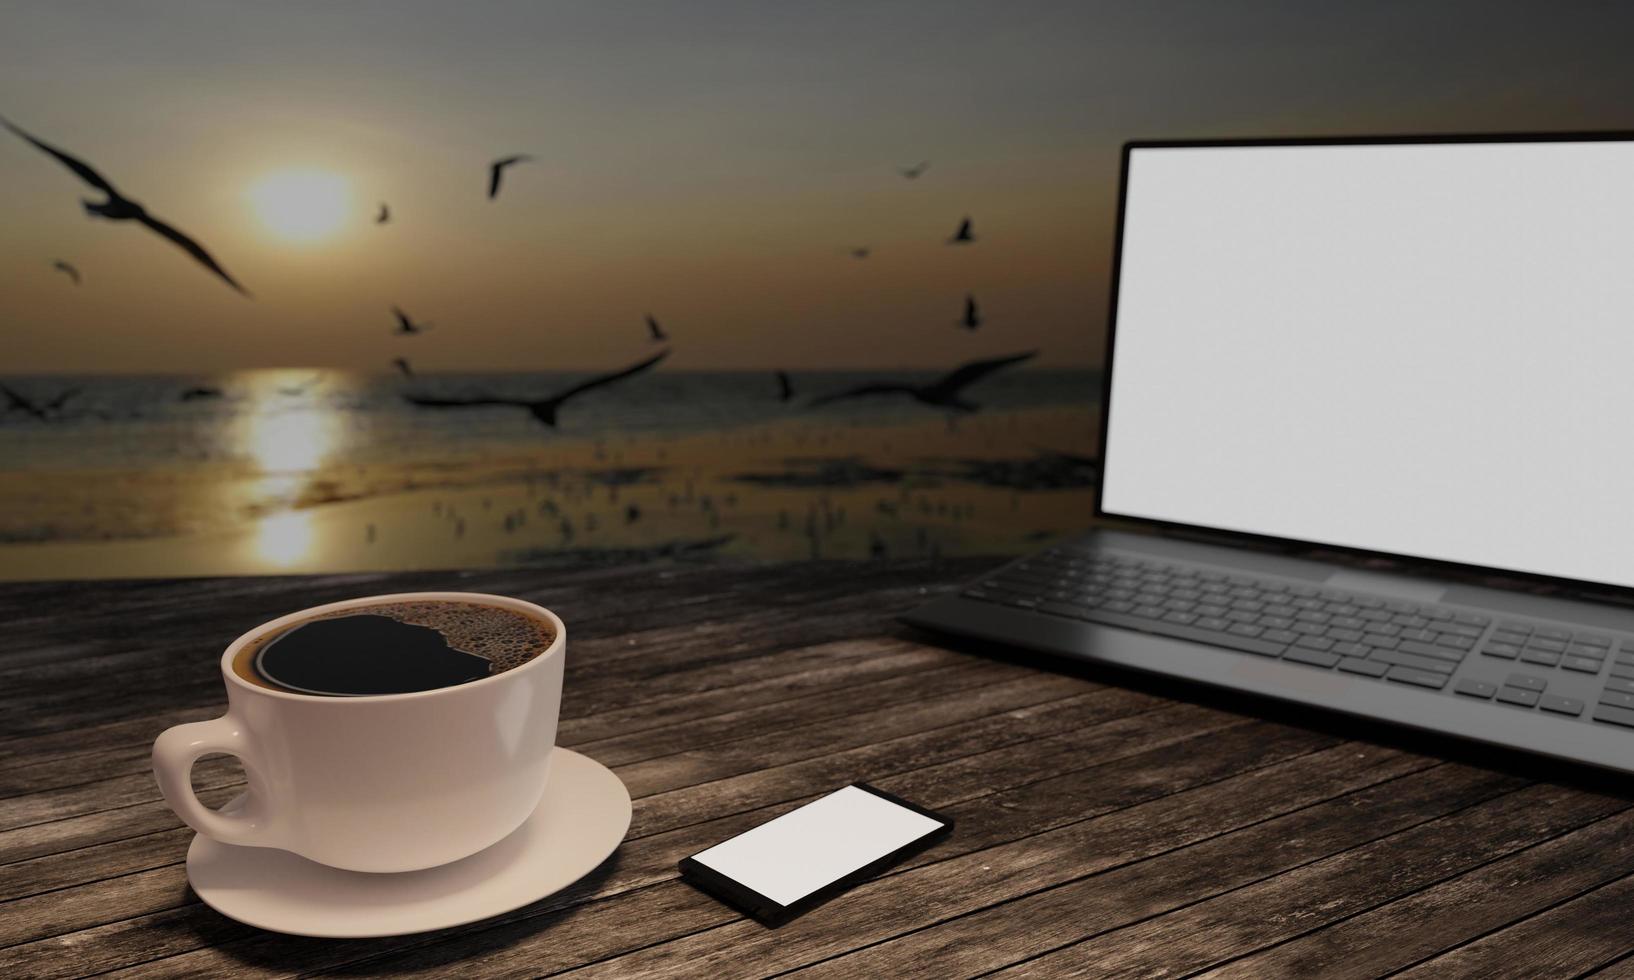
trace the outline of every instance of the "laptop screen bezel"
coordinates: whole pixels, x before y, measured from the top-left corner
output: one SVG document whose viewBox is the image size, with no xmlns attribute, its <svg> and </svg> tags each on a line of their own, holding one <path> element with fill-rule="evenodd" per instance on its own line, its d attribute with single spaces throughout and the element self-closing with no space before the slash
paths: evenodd
<svg viewBox="0 0 1634 980">
<path fill-rule="evenodd" d="M 1102 490 L 1112 467 L 1108 451 L 1116 344 L 1119 292 L 1130 167 L 1133 151 L 1143 149 L 1517 143 L 1634 142 L 1634 130 L 1480 133 L 1211 139 L 1143 139 L 1126 141 L 1122 147 L 1108 301 L 1099 421 L 1101 480 L 1095 496 L 1094 515 L 1098 523 L 1108 519 L 1166 532 L 1185 532 L 1220 544 L 1244 543 L 1283 549 L 1320 549 L 1330 554 L 1393 561 L 1415 571 L 1456 573 L 1462 576 L 1495 576 L 1511 582 L 1542 584 L 1604 594 L 1626 600 L 1634 597 L 1634 587 L 1503 567 L 1472 564 L 1401 553 L 1366 549 L 1325 541 L 1282 537 L 1210 525 L 1188 523 L 1110 511 L 1104 508 Z"/>
</svg>

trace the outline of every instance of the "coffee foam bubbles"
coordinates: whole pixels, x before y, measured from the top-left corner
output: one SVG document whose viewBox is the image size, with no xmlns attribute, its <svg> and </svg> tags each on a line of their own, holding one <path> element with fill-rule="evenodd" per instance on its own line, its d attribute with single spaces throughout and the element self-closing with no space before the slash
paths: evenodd
<svg viewBox="0 0 1634 980">
<path fill-rule="evenodd" d="M 352 607 L 305 619 L 301 623 L 360 615 L 380 615 L 408 624 L 436 630 L 450 647 L 489 660 L 494 674 L 512 669 L 543 653 L 555 639 L 554 630 L 547 622 L 507 608 L 481 603 L 445 599 L 379 603 Z"/>
</svg>

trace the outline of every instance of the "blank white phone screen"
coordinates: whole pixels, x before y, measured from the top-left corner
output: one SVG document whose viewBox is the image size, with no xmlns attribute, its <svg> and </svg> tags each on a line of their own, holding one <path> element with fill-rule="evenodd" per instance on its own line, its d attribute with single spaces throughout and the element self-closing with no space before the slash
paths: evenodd
<svg viewBox="0 0 1634 980">
<path fill-rule="evenodd" d="M 1132 148 L 1129 158 L 1102 501 L 1108 513 L 1631 587 L 1634 581 L 1634 141 Z"/>
<path fill-rule="evenodd" d="M 694 860 L 786 907 L 816 890 L 943 827 L 943 823 L 850 785 L 692 856 Z"/>
</svg>

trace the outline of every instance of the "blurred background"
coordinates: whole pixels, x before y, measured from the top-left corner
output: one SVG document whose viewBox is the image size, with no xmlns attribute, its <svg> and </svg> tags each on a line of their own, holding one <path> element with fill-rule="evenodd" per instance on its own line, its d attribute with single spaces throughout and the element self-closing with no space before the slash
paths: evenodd
<svg viewBox="0 0 1634 980">
<path fill-rule="evenodd" d="M 13 2 L 0 22 L 0 162 L 0 579 L 219 574 L 686 558 L 885 557 L 1026 551 L 1088 523 L 1098 473 L 1096 431 L 1119 144 L 1129 138 L 1634 128 L 1625 42 L 1634 14 L 1609 4 L 1188 2 L 1106 3 L 396 3 Z M 106 198 L 49 148 L 83 162 L 152 220 L 105 220 L 79 205 Z"/>
</svg>

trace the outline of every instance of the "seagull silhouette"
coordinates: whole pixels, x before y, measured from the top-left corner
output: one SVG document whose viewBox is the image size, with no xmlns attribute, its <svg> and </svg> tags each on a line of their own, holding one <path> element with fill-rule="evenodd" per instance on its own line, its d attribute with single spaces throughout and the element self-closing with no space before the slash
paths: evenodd
<svg viewBox="0 0 1634 980">
<path fill-rule="evenodd" d="M 791 379 L 787 372 L 779 370 L 775 372 L 776 377 L 779 385 L 779 395 L 780 401 L 785 402 L 792 400 L 794 396 L 794 392 Z"/>
<path fill-rule="evenodd" d="M 497 159 L 490 164 L 490 173 L 488 195 L 489 200 L 496 198 L 501 186 L 502 172 L 507 168 L 517 163 L 531 161 L 534 157 L 523 154 L 518 154 Z"/>
<path fill-rule="evenodd" d="M 47 417 L 46 412 L 33 401 L 20 394 L 8 386 L 0 384 L 0 394 L 4 395 L 7 401 L 6 410 L 7 415 L 13 411 L 21 411 L 43 422 Z"/>
<path fill-rule="evenodd" d="M 393 359 L 392 363 L 403 376 L 409 378 L 414 377 L 414 373 L 408 360 L 402 357 L 398 357 Z"/>
<path fill-rule="evenodd" d="M 86 213 L 112 221 L 136 221 L 172 242 L 242 295 L 249 296 L 248 291 L 222 268 L 208 252 L 193 239 L 171 226 L 147 213 L 142 205 L 123 196 L 113 185 L 90 166 L 65 152 L 43 142 L 1 117 L 0 125 L 55 159 L 78 176 L 83 182 L 107 194 L 107 201 L 99 202 L 81 199 Z"/>
<path fill-rule="evenodd" d="M 667 342 L 669 338 L 667 334 L 656 320 L 651 314 L 646 314 L 645 321 L 648 328 L 651 342 L 662 343 Z"/>
<path fill-rule="evenodd" d="M 53 263 L 53 268 L 64 273 L 72 280 L 73 284 L 77 286 L 81 284 L 81 275 L 78 269 L 72 264 L 62 260 L 58 260 Z"/>
<path fill-rule="evenodd" d="M 385 202 L 380 202 L 379 209 L 375 222 L 377 225 L 389 223 L 391 216 L 389 207 Z"/>
<path fill-rule="evenodd" d="M 68 401 L 78 395 L 82 389 L 74 388 L 64 390 L 48 402 L 37 402 L 24 396 L 8 386 L 0 384 L 0 394 L 4 395 L 7 403 L 5 409 L 7 414 L 13 411 L 20 411 L 40 421 L 48 421 L 52 414 L 59 412 Z"/>
<path fill-rule="evenodd" d="M 976 299 L 973 295 L 967 295 L 965 303 L 965 310 L 963 316 L 957 323 L 967 329 L 973 331 L 977 329 L 982 325 L 983 321 Z"/>
<path fill-rule="evenodd" d="M 856 398 L 878 395 L 907 395 L 924 404 L 965 413 L 977 411 L 981 406 L 963 399 L 962 390 L 991 373 L 1035 357 L 1038 351 L 1019 354 L 967 363 L 929 384 L 917 385 L 902 383 L 871 383 L 858 386 L 813 400 L 810 405 L 814 407 Z"/>
<path fill-rule="evenodd" d="M 416 335 L 430 329 L 432 325 L 426 322 L 416 323 L 399 307 L 393 306 L 392 311 L 399 324 L 394 333 L 400 335 Z"/>
<path fill-rule="evenodd" d="M 853 258 L 860 259 L 867 259 L 871 254 L 871 247 L 857 247 L 850 250 L 850 254 Z"/>
<path fill-rule="evenodd" d="M 972 219 L 967 216 L 962 221 L 957 230 L 948 240 L 948 244 L 964 244 L 971 243 L 976 240 L 972 230 Z"/>
<path fill-rule="evenodd" d="M 929 165 L 929 161 L 924 161 L 912 167 L 899 168 L 899 172 L 901 176 L 907 179 L 916 179 L 923 174 Z"/>
<path fill-rule="evenodd" d="M 524 407 L 542 424 L 554 428 L 557 424 L 557 413 L 567 401 L 589 391 L 621 380 L 650 369 L 668 356 L 669 351 L 665 350 L 647 359 L 615 372 L 594 377 L 549 397 L 537 399 L 495 397 L 441 398 L 410 394 L 403 396 L 406 401 L 419 407 L 438 409 L 451 409 L 496 406 Z"/>
</svg>

